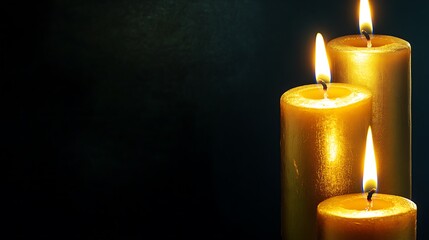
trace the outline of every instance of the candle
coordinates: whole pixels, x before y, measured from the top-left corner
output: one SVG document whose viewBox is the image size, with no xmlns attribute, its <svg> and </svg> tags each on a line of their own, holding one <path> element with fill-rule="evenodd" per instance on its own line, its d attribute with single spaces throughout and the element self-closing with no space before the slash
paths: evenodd
<svg viewBox="0 0 429 240">
<path fill-rule="evenodd" d="M 340 37 L 328 42 L 327 49 L 332 65 L 332 77 L 337 82 L 357 84 L 369 88 L 373 94 L 372 103 L 372 118 L 371 123 L 374 134 L 374 146 L 379 163 L 383 166 L 384 170 L 380 172 L 379 177 L 383 184 L 380 188 L 380 192 L 404 196 L 404 197 L 411 198 L 411 58 L 411 48 L 409 43 L 396 37 L 380 35 L 371 36 L 372 26 L 368 2 L 364 1 L 361 6 L 360 26 L 364 36 L 356 35 Z"/>
<path fill-rule="evenodd" d="M 361 194 L 349 194 L 330 198 L 320 203 L 317 208 L 318 236 L 319 240 L 355 240 L 372 240 L 370 239 L 378 240 L 382 239 L 397 240 L 416 239 L 416 225 L 417 207 L 413 202 L 405 198 L 398 196 L 383 194 L 375 194 L 371 196 L 375 190 L 371 190 L 368 196 Z M 377 177 L 375 159 L 373 148 L 371 131 L 369 128 L 368 133 L 367 150 L 365 159 L 364 174 L 364 191 L 377 188 Z"/>
<path fill-rule="evenodd" d="M 324 84 L 315 84 L 297 87 L 285 92 L 280 99 L 281 123 L 281 175 L 282 235 L 284 239 L 315 239 L 317 234 L 316 227 L 316 209 L 319 202 L 331 196 L 359 191 L 361 185 L 351 180 L 359 177 L 353 175 L 360 171 L 365 148 L 365 132 L 369 125 L 371 110 L 371 94 L 366 88 L 342 83 L 328 83 L 320 82 Z M 316 79 L 330 82 L 330 75 L 323 39 L 318 33 L 316 52 Z M 325 61 L 317 61 L 321 56 Z M 324 70 L 319 68 L 325 66 Z"/>
<path fill-rule="evenodd" d="M 413 202 L 405 198 L 399 196 L 383 194 L 377 194 L 372 198 L 373 206 L 371 210 L 366 210 L 368 204 L 365 195 L 361 194 L 348 194 L 329 198 L 318 205 L 318 226 L 319 230 L 318 237 L 321 240 L 373 240 L 387 239 L 392 240 L 398 239 L 399 240 L 416 239 L 416 223 L 417 207 Z"/>
</svg>

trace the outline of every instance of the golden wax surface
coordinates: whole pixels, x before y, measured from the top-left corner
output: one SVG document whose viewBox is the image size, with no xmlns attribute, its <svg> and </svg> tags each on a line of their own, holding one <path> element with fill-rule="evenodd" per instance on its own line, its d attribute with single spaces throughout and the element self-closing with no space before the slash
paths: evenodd
<svg viewBox="0 0 429 240">
<path fill-rule="evenodd" d="M 369 240 L 374 239 L 387 239 L 391 240 L 400 239 L 416 239 L 416 227 L 417 207 L 412 201 L 402 197 L 393 195 L 379 194 L 375 193 L 372 198 L 372 208 L 367 211 L 368 203 L 366 198 L 366 194 L 351 194 L 338 196 L 330 198 L 320 203 L 317 209 L 318 231 L 318 238 L 322 240 L 338 240 L 342 239 L 346 240 L 361 239 Z"/>
<path fill-rule="evenodd" d="M 372 92 L 372 114 L 371 125 L 373 134 L 375 155 L 376 159 L 379 185 L 377 190 L 381 192 L 411 198 L 411 48 L 408 42 L 396 37 L 380 35 L 374 35 L 371 40 L 373 45 L 370 49 L 366 45 L 366 39 L 360 35 L 352 35 L 333 39 L 327 45 L 328 57 L 330 61 L 333 82 L 338 82 L 354 84 L 366 87 Z"/>
<path fill-rule="evenodd" d="M 328 44 L 330 48 L 339 51 L 343 51 L 365 53 L 377 54 L 394 53 L 403 50 L 410 50 L 411 47 L 409 43 L 406 41 L 396 37 L 383 35 L 374 35 L 371 39 L 372 47 L 367 47 L 367 41 L 365 37 L 361 35 L 351 35 L 347 36 L 340 37 L 330 41 Z"/>
<path fill-rule="evenodd" d="M 365 88 L 348 84 L 333 83 L 328 85 L 327 99 L 324 98 L 324 92 L 320 84 L 307 85 L 292 89 L 283 94 L 280 100 L 281 122 L 281 183 L 282 233 L 283 239 L 316 239 L 317 234 L 316 227 L 316 212 L 317 204 L 323 200 L 332 196 L 360 191 L 363 172 L 363 162 L 365 149 L 366 135 L 371 116 L 371 93 Z"/>
<path fill-rule="evenodd" d="M 327 84 L 328 88 L 326 94 L 326 99 L 325 96 L 325 92 L 320 84 L 315 84 L 313 85 L 308 85 L 294 88 L 288 91 L 284 96 L 284 101 L 291 105 L 302 108 L 314 109 L 315 112 L 317 108 L 318 109 L 326 109 L 341 108 L 352 104 L 359 103 L 359 101 L 370 98 L 371 94 L 365 89 L 359 88 L 346 84 Z"/>
</svg>

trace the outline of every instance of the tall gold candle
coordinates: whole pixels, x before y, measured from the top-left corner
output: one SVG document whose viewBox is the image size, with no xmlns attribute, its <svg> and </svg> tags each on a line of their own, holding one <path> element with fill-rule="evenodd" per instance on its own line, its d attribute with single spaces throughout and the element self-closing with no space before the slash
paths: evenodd
<svg viewBox="0 0 429 240">
<path fill-rule="evenodd" d="M 377 35 L 371 36 L 367 34 L 370 39 L 370 46 L 364 36 L 356 35 L 340 37 L 329 42 L 327 46 L 328 55 L 330 59 L 333 81 L 356 84 L 367 87 L 373 93 L 372 112 L 372 127 L 373 131 L 376 157 L 383 168 L 378 177 L 383 183 L 379 190 L 384 193 L 398 195 L 411 198 L 411 47 L 407 41 L 391 36 Z M 371 33 L 372 29 L 371 19 L 361 22 L 361 29 Z"/>
<path fill-rule="evenodd" d="M 281 124 L 281 195 L 282 235 L 283 239 L 315 239 L 317 234 L 316 229 L 316 214 L 317 204 L 323 200 L 335 195 L 356 192 L 360 190 L 361 183 L 352 179 L 361 179 L 362 164 L 365 148 L 366 131 L 369 125 L 371 110 L 371 93 L 365 88 L 348 84 L 334 83 L 327 85 L 327 92 L 324 91 L 322 85 L 314 84 L 294 88 L 284 93 L 280 100 Z M 328 74 L 320 73 L 317 78 L 325 78 Z"/>
</svg>

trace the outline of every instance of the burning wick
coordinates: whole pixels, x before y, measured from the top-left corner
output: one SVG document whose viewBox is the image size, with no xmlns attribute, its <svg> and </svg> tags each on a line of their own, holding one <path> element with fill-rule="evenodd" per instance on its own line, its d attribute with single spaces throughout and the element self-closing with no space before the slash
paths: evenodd
<svg viewBox="0 0 429 240">
<path fill-rule="evenodd" d="M 369 33 L 367 31 L 363 30 L 361 31 L 362 33 L 365 37 L 367 41 L 367 47 L 370 48 L 372 47 L 371 39 Z"/>
<path fill-rule="evenodd" d="M 319 82 L 323 87 L 323 89 L 326 93 L 327 89 L 327 83 L 326 85 L 325 81 L 321 80 L 318 80 L 318 84 Z"/>
<path fill-rule="evenodd" d="M 327 83 L 326 85 L 325 81 L 321 80 L 318 80 L 318 84 L 319 83 L 323 86 L 324 94 L 324 99 L 327 99 L 328 98 L 327 91 Z"/>
<path fill-rule="evenodd" d="M 372 196 L 376 191 L 376 189 L 374 188 L 369 191 L 367 196 L 368 206 L 366 209 L 366 211 L 372 210 L 371 209 L 373 205 L 372 200 Z"/>
<path fill-rule="evenodd" d="M 368 192 L 367 199 L 369 202 L 373 200 L 371 199 L 373 194 L 376 192 L 376 189 L 374 188 L 372 189 Z"/>
</svg>

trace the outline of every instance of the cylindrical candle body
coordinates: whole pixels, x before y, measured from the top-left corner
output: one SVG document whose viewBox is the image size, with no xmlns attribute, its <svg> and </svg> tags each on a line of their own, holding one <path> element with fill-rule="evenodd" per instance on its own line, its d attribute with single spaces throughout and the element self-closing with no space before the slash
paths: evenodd
<svg viewBox="0 0 429 240">
<path fill-rule="evenodd" d="M 367 130 L 370 122 L 371 106 L 371 93 L 365 88 L 348 84 L 335 84 L 328 84 L 328 99 L 324 99 L 321 85 L 310 85 L 298 87 L 290 90 L 283 94 L 280 100 L 281 120 L 281 181 L 282 233 L 283 239 L 291 240 L 296 239 L 316 240 L 316 208 L 318 203 L 325 199 L 335 195 L 360 191 L 363 168 L 363 163 Z"/>
<path fill-rule="evenodd" d="M 365 210 L 368 206 L 368 202 L 364 194 L 351 194 L 334 197 L 326 200 L 319 204 L 317 209 L 318 231 L 318 239 L 321 240 L 378 240 L 382 239 L 397 240 L 412 240 L 416 239 L 416 225 L 417 207 L 413 202 L 405 198 L 393 195 L 379 194 L 374 194 L 372 202 L 372 207 L 369 211 Z"/>
<path fill-rule="evenodd" d="M 328 55 L 330 59 L 333 81 L 347 83 L 356 84 L 367 87 L 373 93 L 372 114 L 371 124 L 373 133 L 375 154 L 377 159 L 377 164 L 383 168 L 379 173 L 378 178 L 383 184 L 378 190 L 384 193 L 398 195 L 411 198 L 411 48 L 409 43 L 396 37 L 376 35 L 372 38 L 372 48 L 366 48 L 366 38 L 356 35 L 337 38 L 329 42 L 327 46 Z"/>
</svg>

